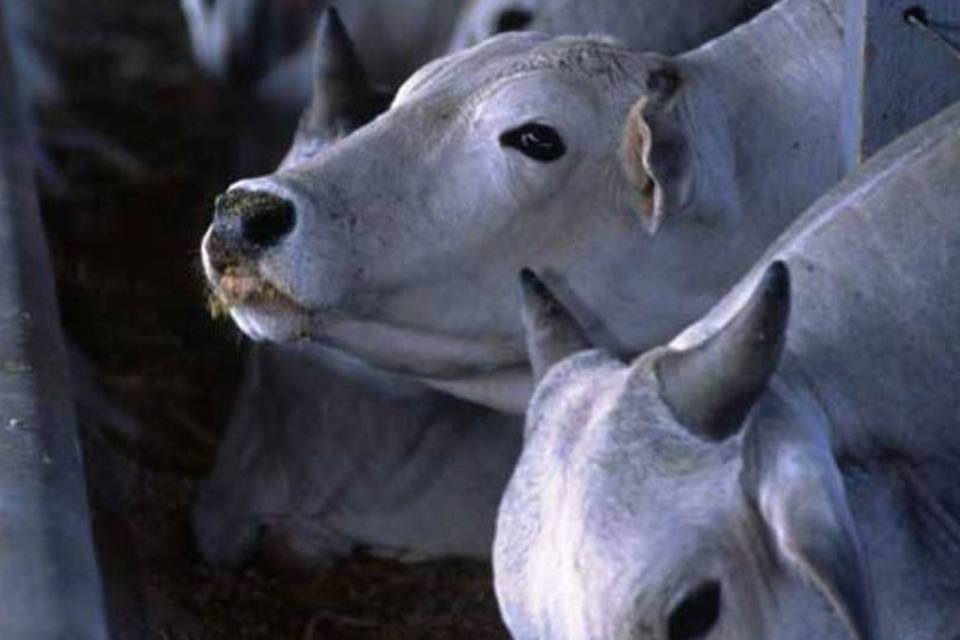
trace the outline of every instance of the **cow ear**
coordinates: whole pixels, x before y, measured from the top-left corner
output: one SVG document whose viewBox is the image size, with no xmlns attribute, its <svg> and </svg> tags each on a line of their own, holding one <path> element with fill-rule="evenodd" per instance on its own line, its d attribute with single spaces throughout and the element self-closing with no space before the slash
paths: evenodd
<svg viewBox="0 0 960 640">
<path fill-rule="evenodd" d="M 629 113 L 621 145 L 621 161 L 632 192 L 631 199 L 649 232 L 655 233 L 667 213 L 681 209 L 689 198 L 693 185 L 690 155 L 687 140 L 674 107 L 682 85 L 682 78 L 676 66 L 667 58 L 654 54 L 646 54 L 649 64 L 644 95 L 634 104 Z"/>
<path fill-rule="evenodd" d="M 785 339 L 790 307 L 790 278 L 787 266 L 779 261 L 771 264 L 764 273 L 755 289 L 729 322 L 701 344 L 686 350 L 669 350 L 660 357 L 655 366 L 661 397 L 681 424 L 697 435 L 712 440 L 723 440 L 738 430 L 778 364 Z"/>
<path fill-rule="evenodd" d="M 524 269 L 520 275 L 522 295 L 522 318 L 525 331 L 528 354 L 533 371 L 535 382 L 539 382 L 551 366 L 574 353 L 592 348 L 580 327 L 569 311 L 553 294 L 542 280 L 531 269 Z"/>
<path fill-rule="evenodd" d="M 869 640 L 875 637 L 876 621 L 871 584 L 849 508 L 841 475 L 835 461 L 821 416 L 804 414 L 774 399 L 763 399 L 755 409 L 743 438 L 741 485 L 759 514 L 780 559 L 814 585 L 827 599 L 857 640 Z"/>
</svg>

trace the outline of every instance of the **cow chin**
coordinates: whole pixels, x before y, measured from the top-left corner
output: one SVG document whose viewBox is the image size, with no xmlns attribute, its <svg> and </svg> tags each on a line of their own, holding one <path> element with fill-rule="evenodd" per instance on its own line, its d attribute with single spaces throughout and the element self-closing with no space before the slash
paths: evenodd
<svg viewBox="0 0 960 640">
<path fill-rule="evenodd" d="M 244 304 L 230 308 L 230 317 L 241 331 L 254 341 L 291 342 L 308 337 L 310 325 L 310 316 L 305 310 L 287 306 Z"/>
</svg>

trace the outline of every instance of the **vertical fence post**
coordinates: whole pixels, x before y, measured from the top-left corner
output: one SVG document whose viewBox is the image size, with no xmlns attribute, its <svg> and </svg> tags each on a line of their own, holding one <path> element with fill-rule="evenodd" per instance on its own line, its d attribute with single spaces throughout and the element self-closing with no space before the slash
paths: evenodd
<svg viewBox="0 0 960 640">
<path fill-rule="evenodd" d="M 0 0 L 0 640 L 104 640 L 107 636 L 101 582 L 93 550 L 91 527 L 65 351 L 48 250 L 39 214 L 33 176 L 35 154 L 11 58 L 11 39 L 4 17 L 4 0 Z"/>
</svg>

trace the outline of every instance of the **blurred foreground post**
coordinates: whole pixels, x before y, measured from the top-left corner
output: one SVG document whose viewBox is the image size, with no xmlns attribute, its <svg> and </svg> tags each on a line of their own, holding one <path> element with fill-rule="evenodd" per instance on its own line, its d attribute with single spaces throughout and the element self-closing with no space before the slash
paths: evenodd
<svg viewBox="0 0 960 640">
<path fill-rule="evenodd" d="M 33 176 L 34 152 L 12 65 L 9 34 L 0 9 L 0 640 L 104 640 L 107 636 L 101 592 L 101 582 L 93 551 L 90 519 L 69 378 L 49 255 L 39 214 Z"/>
</svg>

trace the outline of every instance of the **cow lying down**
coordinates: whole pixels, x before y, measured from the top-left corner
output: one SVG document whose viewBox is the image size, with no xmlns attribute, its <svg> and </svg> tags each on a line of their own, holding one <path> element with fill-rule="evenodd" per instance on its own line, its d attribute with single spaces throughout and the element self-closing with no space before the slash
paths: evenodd
<svg viewBox="0 0 960 640">
<path fill-rule="evenodd" d="M 618 351 L 637 351 L 663 340 L 708 309 L 797 214 L 837 180 L 842 37 L 840 1 L 785 0 L 743 27 L 691 53 L 674 58 L 637 52 L 604 38 L 551 38 L 538 34 L 508 34 L 426 66 L 404 85 L 389 111 L 357 131 L 327 146 L 303 129 L 283 166 L 272 175 L 237 183 L 221 198 L 202 247 L 209 284 L 243 332 L 259 341 L 320 345 L 350 354 L 366 366 L 360 381 L 370 385 L 370 407 L 386 386 L 403 377 L 470 401 L 442 406 L 471 423 L 478 403 L 507 414 L 522 413 L 532 386 L 515 291 L 508 283 L 525 263 L 537 268 L 580 309 L 594 311 L 589 334 Z M 267 454 L 251 443 L 246 462 L 231 464 L 225 454 L 197 511 L 198 539 L 217 540 L 237 522 L 250 522 L 271 534 L 307 538 L 307 518 L 289 518 L 261 498 L 257 465 L 313 470 L 312 483 L 326 483 L 324 463 L 298 440 L 301 434 L 349 428 L 349 424 L 326 427 L 322 396 L 338 393 L 333 375 L 310 382 L 308 367 L 277 371 L 277 379 L 299 374 L 304 407 L 296 407 L 298 394 L 286 394 L 277 413 L 247 411 L 242 405 L 262 406 L 257 383 L 241 398 L 230 441 L 285 439 Z M 513 460 L 516 443 L 493 437 L 472 443 L 483 456 Z M 311 528 L 323 528 L 328 512 L 294 505 L 309 496 L 297 491 L 282 509 L 309 514 Z M 412 423 L 387 402 L 377 423 L 385 435 Z M 477 538 L 461 548 L 466 553 L 489 545 L 488 528 L 474 527 Z M 487 512 L 487 494 L 458 494 Z M 370 489 L 353 495 L 376 495 L 380 476 L 371 470 Z M 349 508 L 369 512 L 381 508 L 358 499 Z M 650 311 L 649 322 L 636 323 L 638 310 Z M 408 508 L 419 496 L 412 489 L 404 495 Z M 261 380 L 274 378 L 264 366 Z"/>
<path fill-rule="evenodd" d="M 229 566 L 248 558 L 262 542 L 268 564 L 317 565 L 362 547 L 375 554 L 408 559 L 449 556 L 488 557 L 499 500 L 520 449 L 522 422 L 478 406 L 464 408 L 464 403 L 405 379 L 369 378 L 342 359 L 270 345 L 257 345 L 256 368 L 248 371 L 230 430 L 219 450 L 216 468 L 202 490 L 194 511 L 198 547 L 208 560 Z"/>
<path fill-rule="evenodd" d="M 591 349 L 571 316 L 533 275 L 525 276 L 530 354 L 541 381 L 527 414 L 525 449 L 501 506 L 495 548 L 496 589 L 505 618 L 516 639 L 761 638 L 943 639 L 956 637 L 960 624 L 960 302 L 960 104 L 895 143 L 805 214 L 715 309 L 668 344 L 625 363 L 605 349 Z M 634 321 L 647 321 L 641 309 Z"/>
</svg>

